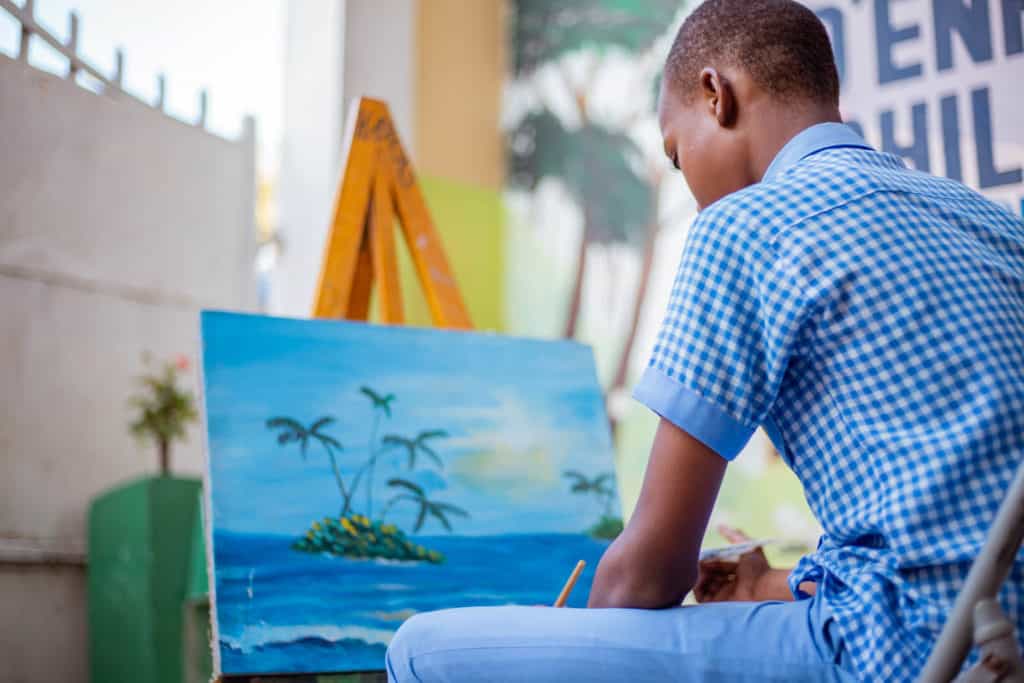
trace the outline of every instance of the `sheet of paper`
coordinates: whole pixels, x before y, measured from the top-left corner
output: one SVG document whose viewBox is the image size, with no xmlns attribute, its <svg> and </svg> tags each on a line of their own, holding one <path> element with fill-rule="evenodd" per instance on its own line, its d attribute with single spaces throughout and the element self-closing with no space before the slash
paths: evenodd
<svg viewBox="0 0 1024 683">
<path fill-rule="evenodd" d="M 705 549 L 701 551 L 699 557 L 700 561 L 713 560 L 725 561 L 738 560 L 740 556 L 763 546 L 778 543 L 777 539 L 757 539 L 733 545 L 717 548 Z"/>
</svg>

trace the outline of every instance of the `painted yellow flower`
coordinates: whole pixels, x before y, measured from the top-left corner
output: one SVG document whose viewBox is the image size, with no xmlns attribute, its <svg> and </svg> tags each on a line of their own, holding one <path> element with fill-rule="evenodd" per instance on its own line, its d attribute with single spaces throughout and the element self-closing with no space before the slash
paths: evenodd
<svg viewBox="0 0 1024 683">
<path fill-rule="evenodd" d="M 351 522 L 346 518 L 341 519 L 341 523 L 345 530 L 354 536 L 359 535 L 356 529 Z"/>
</svg>

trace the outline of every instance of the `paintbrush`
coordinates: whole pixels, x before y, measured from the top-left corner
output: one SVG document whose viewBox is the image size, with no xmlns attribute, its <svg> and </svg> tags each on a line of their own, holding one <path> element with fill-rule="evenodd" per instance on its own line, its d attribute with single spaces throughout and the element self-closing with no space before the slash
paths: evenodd
<svg viewBox="0 0 1024 683">
<path fill-rule="evenodd" d="M 579 560 L 562 589 L 553 606 L 557 608 L 564 607 L 569 596 L 582 571 L 586 565 L 585 561 Z"/>
</svg>

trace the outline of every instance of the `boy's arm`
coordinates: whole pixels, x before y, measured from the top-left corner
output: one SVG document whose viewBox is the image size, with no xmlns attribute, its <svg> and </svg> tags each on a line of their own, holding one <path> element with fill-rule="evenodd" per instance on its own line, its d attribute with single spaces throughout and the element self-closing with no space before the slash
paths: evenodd
<svg viewBox="0 0 1024 683">
<path fill-rule="evenodd" d="M 589 607 L 661 608 L 679 604 L 697 581 L 700 546 L 727 464 L 720 455 L 667 420 L 662 419 L 657 430 L 638 503 L 627 527 L 608 549 L 599 563 L 589 599 Z"/>
</svg>

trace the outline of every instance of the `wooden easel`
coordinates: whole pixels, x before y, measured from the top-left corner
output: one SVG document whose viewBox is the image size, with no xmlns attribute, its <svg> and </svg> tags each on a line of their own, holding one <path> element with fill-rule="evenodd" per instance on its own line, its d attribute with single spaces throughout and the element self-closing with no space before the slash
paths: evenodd
<svg viewBox="0 0 1024 683">
<path fill-rule="evenodd" d="M 399 139 L 387 106 L 384 102 L 362 97 L 352 104 L 346 125 L 344 162 L 312 313 L 314 318 L 344 318 L 366 321 L 369 313 L 371 288 L 377 284 L 380 321 L 387 324 L 403 324 L 404 316 L 392 224 L 397 215 L 435 326 L 466 329 L 473 327 L 407 156 Z"/>
</svg>

